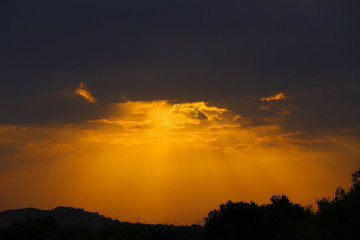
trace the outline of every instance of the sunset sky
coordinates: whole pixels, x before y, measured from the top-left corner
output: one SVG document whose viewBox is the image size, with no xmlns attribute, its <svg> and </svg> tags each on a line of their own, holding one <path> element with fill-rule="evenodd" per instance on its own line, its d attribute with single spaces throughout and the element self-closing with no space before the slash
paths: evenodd
<svg viewBox="0 0 360 240">
<path fill-rule="evenodd" d="M 296 0 L 211 0 L 109 1 L 83 0 L 0 1 L 0 210 L 30 207 L 49 209 L 59 206 L 70 206 L 100 213 L 122 221 L 179 224 L 201 224 L 208 212 L 227 200 L 266 203 L 273 194 L 286 194 L 292 202 L 315 206 L 315 199 L 333 195 L 337 186 L 350 187 L 350 173 L 360 167 L 360 1 Z"/>
</svg>

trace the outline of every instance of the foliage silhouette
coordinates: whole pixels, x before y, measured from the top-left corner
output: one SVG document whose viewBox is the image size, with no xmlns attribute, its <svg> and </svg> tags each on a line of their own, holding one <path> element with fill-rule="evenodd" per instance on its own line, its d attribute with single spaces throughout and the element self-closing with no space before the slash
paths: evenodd
<svg viewBox="0 0 360 240">
<path fill-rule="evenodd" d="M 242 202 L 236 203 L 229 201 L 227 203 L 220 205 L 220 209 L 211 211 L 205 219 L 205 228 L 208 238 L 217 239 L 280 239 L 284 233 L 291 230 L 294 235 L 298 236 L 300 231 L 296 226 L 303 225 L 302 222 L 307 221 L 311 216 L 311 212 L 298 204 L 292 204 L 286 195 L 275 195 L 271 197 L 271 204 L 263 205 L 260 206 L 253 202 L 249 203 Z"/>
<path fill-rule="evenodd" d="M 333 199 L 323 198 L 317 201 L 317 203 L 319 210 L 316 216 L 316 222 L 318 225 L 318 239 L 360 239 L 360 169 L 352 174 L 352 185 L 350 189 L 346 190 L 340 187 L 336 189 L 335 195 Z"/>
<path fill-rule="evenodd" d="M 235 239 L 253 240 L 268 239 L 289 239 L 293 240 L 300 239 L 309 240 L 313 239 L 326 240 L 338 239 L 347 240 L 351 240 L 360 239 L 360 169 L 352 173 L 352 186 L 347 190 L 340 187 L 336 189 L 334 199 L 324 198 L 317 201 L 318 209 L 317 213 L 312 212 L 310 207 L 302 207 L 301 205 L 292 203 L 286 195 L 275 195 L 270 198 L 270 204 L 265 204 L 260 206 L 253 202 L 248 203 L 244 202 L 235 203 L 230 201 L 220 205 L 219 209 L 210 211 L 205 219 L 205 229 L 206 237 L 210 239 L 224 239 L 228 240 Z"/>
</svg>

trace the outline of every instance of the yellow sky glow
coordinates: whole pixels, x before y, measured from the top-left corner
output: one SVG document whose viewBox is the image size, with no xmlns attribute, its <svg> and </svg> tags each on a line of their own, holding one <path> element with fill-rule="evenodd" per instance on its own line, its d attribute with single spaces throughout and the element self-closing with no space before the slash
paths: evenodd
<svg viewBox="0 0 360 240">
<path fill-rule="evenodd" d="M 310 137 L 304 132 L 287 132 L 278 124 L 271 123 L 258 126 L 249 124 L 251 120 L 224 107 L 212 106 L 205 102 L 172 103 L 164 101 L 129 101 L 106 106 L 110 111 L 104 118 L 92 119 L 80 124 L 69 124 L 62 126 L 39 126 L 33 127 L 6 125 L 0 127 L 0 144 L 6 145 L 17 150 L 5 152 L 7 161 L 7 171 L 0 174 L 0 192 L 7 192 L 7 198 L 0 200 L 0 204 L 5 208 L 33 207 L 50 208 L 61 205 L 85 208 L 90 211 L 97 211 L 108 216 L 132 222 L 140 216 L 142 222 L 184 224 L 202 223 L 202 219 L 208 212 L 227 200 L 266 203 L 271 195 L 285 193 L 295 202 L 306 204 L 312 204 L 315 198 L 331 195 L 338 185 L 348 185 L 349 166 L 353 166 L 352 170 L 357 168 L 355 158 L 360 153 L 357 147 L 360 142 L 358 138 L 349 138 L 345 147 L 340 140 L 343 130 L 327 130 Z"/>
</svg>

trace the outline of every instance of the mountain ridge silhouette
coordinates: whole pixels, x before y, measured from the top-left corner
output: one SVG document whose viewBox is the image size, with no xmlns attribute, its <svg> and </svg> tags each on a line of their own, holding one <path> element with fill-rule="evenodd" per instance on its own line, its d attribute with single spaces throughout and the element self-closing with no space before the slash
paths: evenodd
<svg viewBox="0 0 360 240">
<path fill-rule="evenodd" d="M 89 212 L 79 208 L 59 206 L 50 210 L 45 210 L 34 208 L 25 208 L 19 209 L 7 210 L 0 212 L 0 228 L 5 228 L 10 226 L 16 222 L 19 222 L 28 219 L 53 218 L 58 225 L 63 226 L 73 226 L 83 228 L 98 228 L 111 223 L 120 222 L 116 219 L 112 219 L 99 214 L 95 212 Z"/>
</svg>

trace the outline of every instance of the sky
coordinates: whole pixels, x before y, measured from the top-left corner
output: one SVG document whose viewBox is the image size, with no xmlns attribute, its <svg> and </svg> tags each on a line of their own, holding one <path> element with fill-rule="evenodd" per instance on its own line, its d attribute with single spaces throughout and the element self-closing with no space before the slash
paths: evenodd
<svg viewBox="0 0 360 240">
<path fill-rule="evenodd" d="M 208 212 L 227 200 L 266 203 L 273 194 L 286 194 L 292 202 L 315 206 L 315 199 L 332 196 L 337 186 L 349 187 L 351 173 L 360 167 L 360 46 L 360 28 L 359 1 L 303 0 L 242 0 L 208 1 L 192 0 L 154 1 L 36 0 L 30 1 L 0 1 L 0 210 L 30 207 L 49 209 L 58 206 L 70 206 L 100 213 L 122 221 L 177 224 L 202 224 Z"/>
</svg>

